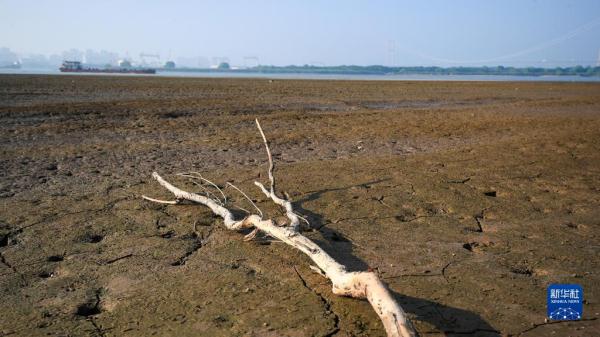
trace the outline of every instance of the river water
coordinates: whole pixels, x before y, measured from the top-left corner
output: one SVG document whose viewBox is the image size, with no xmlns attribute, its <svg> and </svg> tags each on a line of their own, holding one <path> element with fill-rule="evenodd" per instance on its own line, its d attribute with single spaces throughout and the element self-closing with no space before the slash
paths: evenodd
<svg viewBox="0 0 600 337">
<path fill-rule="evenodd" d="M 249 78 L 272 79 L 295 79 L 318 80 L 367 80 L 371 81 L 375 80 L 392 81 L 532 81 L 555 82 L 600 82 L 600 77 L 562 76 L 520 76 L 498 75 L 392 75 L 326 74 L 270 73 L 246 73 L 224 72 L 187 72 L 158 71 L 153 75 L 126 74 L 62 73 L 58 70 L 36 69 L 0 69 L 0 74 L 29 74 L 75 76 L 73 75 L 100 76 L 137 76 L 180 77 L 203 78 Z"/>
</svg>

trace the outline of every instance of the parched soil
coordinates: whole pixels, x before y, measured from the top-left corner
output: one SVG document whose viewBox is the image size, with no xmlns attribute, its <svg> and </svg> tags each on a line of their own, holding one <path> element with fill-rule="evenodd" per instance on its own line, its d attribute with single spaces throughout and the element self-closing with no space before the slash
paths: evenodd
<svg viewBox="0 0 600 337">
<path fill-rule="evenodd" d="M 141 200 L 142 194 L 164 199 L 172 197 L 149 177 L 154 170 L 186 190 L 202 192 L 202 188 L 175 173 L 197 171 L 222 186 L 228 181 L 243 189 L 269 217 L 281 217 L 281 211 L 261 195 L 252 182 L 266 180 L 266 154 L 253 120 L 258 116 L 274 151 L 279 189 L 288 193 L 298 211 L 312 223 L 305 233 L 352 270 L 376 269 L 391 288 L 423 336 L 600 336 L 600 84 L 522 83 L 318 81 L 79 76 L 4 76 L 0 79 L 0 336 L 384 336 L 382 325 L 367 302 L 332 295 L 329 282 L 309 269 L 310 260 L 294 249 L 264 237 L 245 243 L 241 233 L 227 231 L 207 209 L 197 205 L 158 205 Z M 546 286 L 552 283 L 577 283 L 584 287 L 583 321 L 546 323 Z M 248 209 L 252 206 L 235 190 L 228 188 L 229 204 Z"/>
</svg>

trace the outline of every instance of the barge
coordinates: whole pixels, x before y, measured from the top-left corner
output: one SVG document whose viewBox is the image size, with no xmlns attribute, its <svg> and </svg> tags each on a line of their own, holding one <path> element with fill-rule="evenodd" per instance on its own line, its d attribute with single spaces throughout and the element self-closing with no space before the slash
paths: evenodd
<svg viewBox="0 0 600 337">
<path fill-rule="evenodd" d="M 84 66 L 81 62 L 77 61 L 64 61 L 62 65 L 59 69 L 61 72 L 76 73 L 122 73 L 145 74 L 155 74 L 157 70 L 150 68 L 141 68 L 125 66 L 113 67 L 102 68 L 92 67 L 88 67 Z"/>
</svg>

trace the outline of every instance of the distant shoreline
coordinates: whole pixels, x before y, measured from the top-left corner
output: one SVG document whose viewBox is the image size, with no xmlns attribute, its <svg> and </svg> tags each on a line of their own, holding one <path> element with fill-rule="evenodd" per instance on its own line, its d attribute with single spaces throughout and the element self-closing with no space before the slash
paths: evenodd
<svg viewBox="0 0 600 337">
<path fill-rule="evenodd" d="M 534 67 L 526 67 L 522 68 L 498 66 L 494 67 L 426 67 L 422 66 L 414 67 L 390 67 L 377 65 L 369 66 L 356 66 L 352 65 L 332 66 L 311 66 L 307 65 L 301 66 L 289 65 L 291 66 L 261 66 L 239 69 L 187 68 L 187 67 L 169 69 L 165 68 L 156 69 L 163 72 L 191 72 L 244 73 L 285 74 L 314 74 L 337 75 L 381 75 L 385 76 L 390 75 L 478 75 L 511 76 L 567 76 L 600 77 L 600 67 L 583 66 L 546 68 Z"/>
</svg>

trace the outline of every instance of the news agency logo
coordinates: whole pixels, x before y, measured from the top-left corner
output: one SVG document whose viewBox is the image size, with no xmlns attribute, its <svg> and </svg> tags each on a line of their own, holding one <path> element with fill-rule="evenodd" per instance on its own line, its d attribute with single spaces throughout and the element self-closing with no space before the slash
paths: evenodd
<svg viewBox="0 0 600 337">
<path fill-rule="evenodd" d="M 547 289 L 547 315 L 550 320 L 559 320 L 563 321 L 568 320 L 579 320 L 582 318 L 583 310 L 583 290 L 581 286 L 576 284 L 551 284 Z"/>
</svg>

